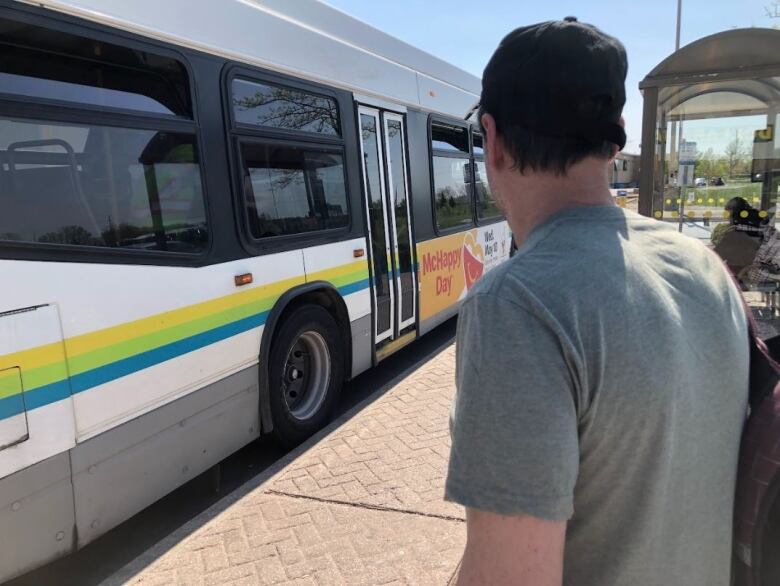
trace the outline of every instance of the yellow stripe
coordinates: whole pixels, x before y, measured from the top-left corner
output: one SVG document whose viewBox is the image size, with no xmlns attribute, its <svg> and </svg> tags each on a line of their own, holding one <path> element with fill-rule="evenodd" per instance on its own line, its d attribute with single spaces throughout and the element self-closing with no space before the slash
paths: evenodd
<svg viewBox="0 0 780 586">
<path fill-rule="evenodd" d="M 0 355 L 0 369 L 15 367 L 19 367 L 23 369 L 35 367 L 62 362 L 64 359 L 62 342 L 59 341 L 30 349 L 10 354 Z"/>
<path fill-rule="evenodd" d="M 366 260 L 361 260 L 334 268 L 326 269 L 307 274 L 307 281 L 320 280 L 330 280 L 352 273 L 368 269 L 367 262 Z"/>
</svg>

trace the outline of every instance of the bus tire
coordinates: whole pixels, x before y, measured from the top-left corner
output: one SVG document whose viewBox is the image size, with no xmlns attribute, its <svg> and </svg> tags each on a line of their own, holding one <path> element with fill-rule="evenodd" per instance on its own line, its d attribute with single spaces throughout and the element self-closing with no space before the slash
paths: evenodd
<svg viewBox="0 0 780 586">
<path fill-rule="evenodd" d="M 270 394 L 269 398 L 273 424 L 273 434 L 281 445 L 288 448 L 296 446 L 320 429 L 329 421 L 344 379 L 344 366 L 343 345 L 338 326 L 333 316 L 324 307 L 313 304 L 306 304 L 295 307 L 283 322 L 274 338 L 269 358 L 268 377 Z"/>
</svg>

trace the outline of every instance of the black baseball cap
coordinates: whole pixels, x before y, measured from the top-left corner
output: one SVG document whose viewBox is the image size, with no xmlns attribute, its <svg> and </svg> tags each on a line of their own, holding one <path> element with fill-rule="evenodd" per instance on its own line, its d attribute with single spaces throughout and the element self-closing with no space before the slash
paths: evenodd
<svg viewBox="0 0 780 586">
<path fill-rule="evenodd" d="M 551 21 L 518 28 L 507 35 L 501 42 L 483 72 L 480 113 L 489 113 L 495 118 L 499 133 L 515 125 L 541 135 L 557 137 L 572 137 L 612 142 L 621 149 L 625 146 L 626 134 L 619 121 L 625 101 L 625 81 L 627 73 L 627 56 L 622 43 L 591 25 L 579 22 L 573 17 L 567 17 L 562 21 Z"/>
</svg>

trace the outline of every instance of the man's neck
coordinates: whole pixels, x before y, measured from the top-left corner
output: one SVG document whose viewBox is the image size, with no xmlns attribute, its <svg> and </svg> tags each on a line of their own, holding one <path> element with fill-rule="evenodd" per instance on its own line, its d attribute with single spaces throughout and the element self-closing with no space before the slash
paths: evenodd
<svg viewBox="0 0 780 586">
<path fill-rule="evenodd" d="M 551 216 L 572 207 L 615 205 L 608 187 L 607 172 L 607 165 L 600 161 L 589 159 L 571 167 L 565 176 L 558 176 L 551 174 L 527 173 L 523 176 L 516 172 L 510 182 L 501 188 L 505 195 L 501 198 L 505 203 L 507 218 L 517 244 L 521 244 L 533 230 Z"/>
</svg>

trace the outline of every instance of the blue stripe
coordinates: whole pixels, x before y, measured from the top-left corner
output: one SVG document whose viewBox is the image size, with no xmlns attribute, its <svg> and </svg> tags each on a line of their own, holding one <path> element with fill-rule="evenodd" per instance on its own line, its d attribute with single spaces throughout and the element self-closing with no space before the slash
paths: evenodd
<svg viewBox="0 0 780 586">
<path fill-rule="evenodd" d="M 24 410 L 24 406 L 21 393 L 0 399 L 0 419 L 10 417 L 19 414 Z"/>
<path fill-rule="evenodd" d="M 22 395 L 18 394 L 0 399 L 0 419 L 2 419 L 16 415 L 23 412 L 26 404 L 26 410 L 30 410 L 44 406 L 66 398 L 70 395 L 70 389 L 67 380 L 62 380 L 27 391 L 23 393 L 24 403 L 22 400 Z"/>
<path fill-rule="evenodd" d="M 75 394 L 161 363 L 260 326 L 264 324 L 268 315 L 267 311 L 213 329 L 94 369 L 71 377 L 71 386 Z"/>
<path fill-rule="evenodd" d="M 366 279 L 361 281 L 360 281 L 343 286 L 338 288 L 339 293 L 344 296 L 360 291 L 369 287 L 370 280 Z"/>
</svg>

